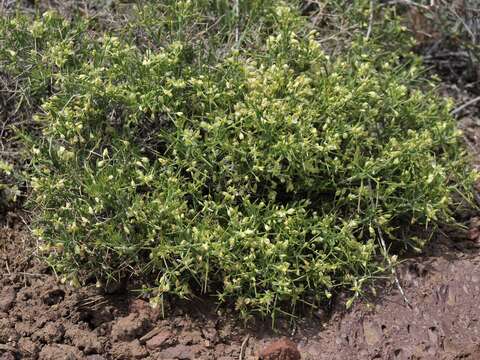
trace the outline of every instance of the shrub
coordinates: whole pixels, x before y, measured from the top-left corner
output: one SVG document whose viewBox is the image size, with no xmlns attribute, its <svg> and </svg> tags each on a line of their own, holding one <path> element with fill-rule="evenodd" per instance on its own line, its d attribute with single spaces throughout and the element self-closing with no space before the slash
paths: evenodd
<svg viewBox="0 0 480 360">
<path fill-rule="evenodd" d="M 44 240 L 48 263 L 73 283 L 94 278 L 103 283 L 131 276 L 144 278 L 153 303 L 161 303 L 165 295 L 189 297 L 203 293 L 217 296 L 219 301 L 232 303 L 243 316 L 293 311 L 301 304 L 317 305 L 331 296 L 333 289 L 346 286 L 358 294 L 367 280 L 384 267 L 377 256 L 379 235 L 395 245 L 421 247 L 425 240 L 407 233 L 411 225 L 432 226 L 451 221 L 455 195 L 470 186 L 476 175 L 469 169 L 448 105 L 433 94 L 433 85 L 421 79 L 421 67 L 414 55 L 388 51 L 377 41 L 358 36 L 344 54 L 329 59 L 316 40 L 316 34 L 294 8 L 278 1 L 247 1 L 240 16 L 214 2 L 166 1 L 164 6 L 148 5 L 135 14 L 125 32 L 92 34 L 87 19 L 68 22 L 50 11 L 29 24 L 29 18 L 18 16 L 3 20 L 0 36 L 3 62 L 10 62 L 9 73 L 19 73 L 16 63 L 29 62 L 31 71 L 24 75 L 42 104 L 34 119 L 42 126 L 42 137 L 32 136 L 27 142 L 32 154 L 31 203 L 36 212 L 36 234 Z M 402 29 L 384 15 L 398 37 L 404 36 Z M 214 26 L 218 31 L 205 35 Z"/>
</svg>

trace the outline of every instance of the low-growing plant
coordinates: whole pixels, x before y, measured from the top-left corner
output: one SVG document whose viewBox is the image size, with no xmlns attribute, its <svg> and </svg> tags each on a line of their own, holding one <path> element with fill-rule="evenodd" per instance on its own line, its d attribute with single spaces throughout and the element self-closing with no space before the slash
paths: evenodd
<svg viewBox="0 0 480 360">
<path fill-rule="evenodd" d="M 318 306 L 339 286 L 360 293 L 366 281 L 385 267 L 378 255 L 380 235 L 390 244 L 420 248 L 426 240 L 408 231 L 411 226 L 432 226 L 453 221 L 454 198 L 469 188 L 476 175 L 470 170 L 448 104 L 434 95 L 433 85 L 422 79 L 422 68 L 414 55 L 387 50 L 375 37 L 376 27 L 369 38 L 357 36 L 347 51 L 330 59 L 318 43 L 317 34 L 294 6 L 278 1 L 247 0 L 239 10 L 230 8 L 228 1 L 169 1 L 139 9 L 125 32 L 91 34 L 88 20 L 67 21 L 50 11 L 32 21 L 19 15 L 2 20 L 0 28 L 0 60 L 13 76 L 21 74 L 42 104 L 34 119 L 42 128 L 42 136 L 26 137 L 32 155 L 31 204 L 35 211 L 36 235 L 44 241 L 47 260 L 58 273 L 75 284 L 93 278 L 101 284 L 131 276 L 146 279 L 145 290 L 158 305 L 168 294 L 187 298 L 200 294 L 215 295 L 220 302 L 234 303 L 237 311 L 245 317 L 253 313 L 274 316 L 280 312 L 295 312 L 300 305 Z M 403 30 L 387 12 L 384 19 L 399 38 L 406 37 Z"/>
<path fill-rule="evenodd" d="M 12 165 L 0 159 L 0 216 L 15 202 L 17 197 L 19 194 L 18 188 L 13 184 L 11 178 L 13 169 Z"/>
</svg>

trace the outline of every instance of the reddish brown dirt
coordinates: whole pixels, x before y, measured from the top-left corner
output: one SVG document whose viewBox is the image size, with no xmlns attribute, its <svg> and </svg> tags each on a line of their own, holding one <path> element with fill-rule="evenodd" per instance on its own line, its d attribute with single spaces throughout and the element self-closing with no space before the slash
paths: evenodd
<svg viewBox="0 0 480 360">
<path fill-rule="evenodd" d="M 365 299 L 356 303 L 350 311 L 334 310 L 331 315 L 318 313 L 319 320 L 306 319 L 292 323 L 280 321 L 278 333 L 271 332 L 268 324 L 258 324 L 245 328 L 228 315 L 216 313 L 214 308 L 204 304 L 171 304 L 164 319 L 144 301 L 131 294 L 102 295 L 93 287 L 76 289 L 60 284 L 46 266 L 41 264 L 30 252 L 34 247 L 23 225 L 11 213 L 8 225 L 0 229 L 0 359 L 91 359 L 236 359 L 257 359 L 259 355 L 268 355 L 271 342 L 286 335 L 294 341 L 303 359 L 480 359 L 480 307 L 478 303 L 480 291 L 480 256 L 472 241 L 452 241 L 440 237 L 423 255 L 405 261 L 399 268 L 400 278 L 411 306 L 409 307 L 395 288 L 387 288 L 372 301 Z M 294 350 L 281 350 L 280 355 Z"/>
<path fill-rule="evenodd" d="M 262 350 L 259 356 L 260 360 L 301 360 L 301 355 L 295 343 L 287 338 L 283 338 L 272 342 L 266 347 Z"/>
</svg>

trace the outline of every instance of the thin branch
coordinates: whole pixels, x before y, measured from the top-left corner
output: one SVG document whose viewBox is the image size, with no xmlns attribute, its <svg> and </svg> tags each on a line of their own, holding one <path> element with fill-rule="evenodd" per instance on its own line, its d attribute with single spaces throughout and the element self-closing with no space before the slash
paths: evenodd
<svg viewBox="0 0 480 360">
<path fill-rule="evenodd" d="M 241 345 L 239 357 L 239 360 L 243 360 L 245 355 L 245 351 L 248 341 L 250 337 L 250 335 L 246 335 L 246 336 L 243 341 Z"/>
<path fill-rule="evenodd" d="M 46 277 L 50 275 L 38 273 L 18 272 L 14 272 L 14 274 L 23 275 L 23 276 L 40 277 Z M 0 274 L 0 276 L 5 277 L 10 276 L 11 274 L 11 272 L 7 274 Z"/>
<path fill-rule="evenodd" d="M 427 11 L 430 11 L 430 9 L 428 6 L 421 4 L 416 3 L 410 0 L 392 0 L 387 3 L 388 5 L 395 4 L 401 4 L 416 7 L 420 8 Z"/>
<path fill-rule="evenodd" d="M 239 39 L 239 22 L 240 18 L 239 9 L 239 0 L 234 0 L 234 12 L 236 20 L 235 35 L 235 42 L 237 47 L 238 47 Z"/>
<path fill-rule="evenodd" d="M 372 30 L 373 23 L 374 17 L 374 0 L 371 0 L 370 3 L 370 10 L 369 23 L 367 32 L 366 37 L 367 41 L 370 38 Z"/>
<path fill-rule="evenodd" d="M 451 113 L 452 115 L 456 115 L 466 108 L 480 101 L 480 96 L 477 97 L 472 99 L 460 106 L 451 111 Z"/>
<path fill-rule="evenodd" d="M 402 287 L 399 280 L 397 273 L 394 266 L 391 262 L 391 260 L 388 254 L 385 241 L 384 241 L 382 232 L 380 228 L 377 223 L 377 229 L 380 241 L 382 248 L 382 252 L 384 253 L 384 257 L 386 258 L 388 263 L 391 270 L 392 276 L 394 277 L 397 288 L 402 296 L 405 302 L 410 309 L 412 309 L 412 305 L 411 304 L 406 296 L 405 292 Z"/>
<path fill-rule="evenodd" d="M 375 220 L 375 224 L 377 228 L 377 233 L 378 233 L 383 255 L 387 262 L 390 268 L 392 276 L 394 277 L 396 285 L 405 302 L 410 309 L 413 308 L 408 299 L 401 285 L 394 265 L 391 260 L 390 256 L 389 256 L 385 241 L 384 242 L 383 234 L 379 225 Z M 377 193 L 376 204 L 371 196 L 370 199 L 373 207 L 378 207 L 378 191 Z M 372 189 L 371 181 L 369 179 L 369 188 Z"/>
</svg>

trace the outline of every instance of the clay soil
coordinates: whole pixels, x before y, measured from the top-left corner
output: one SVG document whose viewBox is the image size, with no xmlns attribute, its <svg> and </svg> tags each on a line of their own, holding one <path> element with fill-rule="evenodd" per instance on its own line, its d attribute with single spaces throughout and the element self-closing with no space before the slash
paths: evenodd
<svg viewBox="0 0 480 360">
<path fill-rule="evenodd" d="M 349 311 L 343 310 L 341 298 L 335 300 L 336 305 L 330 309 L 294 322 L 280 320 L 277 324 L 278 330 L 273 332 L 269 323 L 256 322 L 246 326 L 202 300 L 185 303 L 173 303 L 165 309 L 164 318 L 133 292 L 121 290 L 114 294 L 104 294 L 93 286 L 76 289 L 58 282 L 54 274 L 32 254 L 36 245 L 29 236 L 20 213 L 9 213 L 4 226 L 0 230 L 0 359 L 97 359 L 257 359 L 260 352 L 272 341 L 285 335 L 296 343 L 303 359 L 480 359 L 480 254 L 474 242 L 464 239 L 453 240 L 446 236 L 438 236 L 423 254 L 405 260 L 398 270 L 400 281 L 408 299 L 409 305 L 393 285 L 387 286 L 375 297 L 358 300 Z"/>
</svg>

